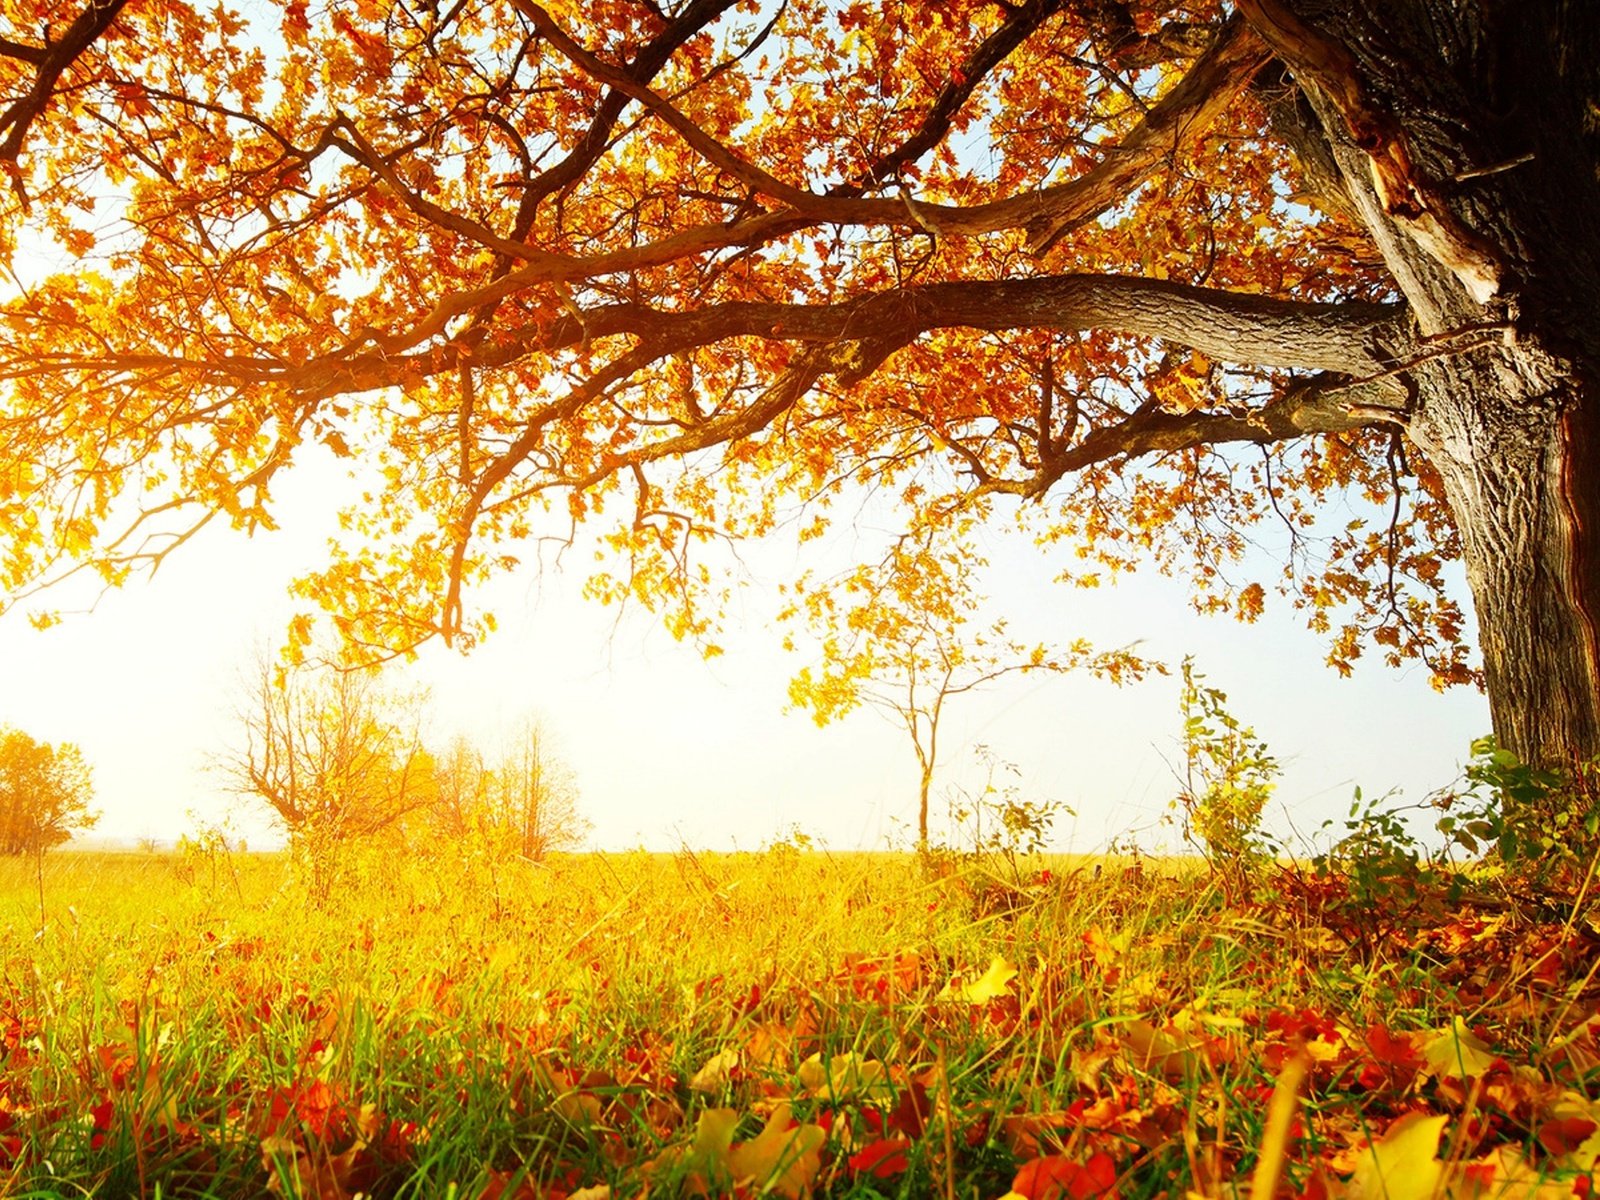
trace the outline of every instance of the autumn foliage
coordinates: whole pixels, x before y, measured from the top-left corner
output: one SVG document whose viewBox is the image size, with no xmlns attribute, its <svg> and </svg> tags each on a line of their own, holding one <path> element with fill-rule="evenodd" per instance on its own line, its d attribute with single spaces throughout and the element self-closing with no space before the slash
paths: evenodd
<svg viewBox="0 0 1600 1200">
<path fill-rule="evenodd" d="M 91 772 L 78 747 L 70 743 L 55 745 L 37 740 L 20 730 L 0 726 L 0 855 L 36 854 L 69 840 L 75 833 L 93 827 L 99 815 L 90 808 L 93 792 Z"/>
<path fill-rule="evenodd" d="M 1439 685 L 1483 681 L 1502 745 L 1547 766 L 1600 754 L 1600 671 L 1594 667 L 1600 494 L 1576 465 L 1594 446 L 1600 244 L 1570 219 L 1600 203 L 1590 130 L 1600 29 L 1587 5 L 1508 23 L 1460 0 L 1443 21 L 1421 0 L 1329 6 L 1298 0 L 878 4 L 755 0 L 275 3 L 244 13 L 168 0 L 84 4 L 65 25 L 52 0 L 24 0 L 0 35 L 0 162 L 10 167 L 0 246 L 15 278 L 0 321 L 0 585 L 12 603 L 80 570 L 112 584 L 156 563 L 207 521 L 270 528 L 276 483 L 317 448 L 352 464 L 356 495 L 329 563 L 297 586 L 364 659 L 404 652 L 436 634 L 469 645 L 494 624 L 473 589 L 581 524 L 604 545 L 589 592 L 661 607 L 673 631 L 714 648 L 727 585 L 725 539 L 779 532 L 814 539 L 871 496 L 915 544 L 963 545 L 980 526 L 1015 514 L 1043 545 L 1071 548 L 1070 580 L 1093 587 L 1149 560 L 1190 580 L 1198 607 L 1252 620 L 1276 591 L 1302 611 L 1342 673 L 1371 646 L 1391 663 L 1422 659 Z M 1480 664 L 1447 565 L 1460 558 L 1474 596 Z"/>
<path fill-rule="evenodd" d="M 1442 683 L 1470 677 L 1460 611 L 1441 589 L 1440 565 L 1458 552 L 1435 476 L 1367 414 L 1330 405 L 1314 372 L 1381 373 L 1363 339 L 1400 332 L 1371 240 L 1338 206 L 1319 207 L 1268 122 L 1293 95 L 1257 34 L 1213 3 L 1109 6 L 965 1 L 935 5 L 684 3 L 281 4 L 246 15 L 160 0 L 128 6 L 79 47 L 0 54 L 12 97 L 39 90 L 42 55 L 61 68 L 35 110 L 11 111 L 12 189 L 0 237 L 21 282 L 3 321 L 5 589 L 16 596 L 81 567 L 117 582 L 209 519 L 270 527 L 274 482 L 315 444 L 361 462 L 368 488 L 329 567 L 300 585 L 371 656 L 440 634 L 470 640 L 488 628 L 468 590 L 523 555 L 526 538 L 596 519 L 614 554 L 590 589 L 665 605 L 674 631 L 714 641 L 721 576 L 715 542 L 799 521 L 802 538 L 822 531 L 864 484 L 894 498 L 918 536 L 953 536 L 1024 498 L 1037 536 L 1083 548 L 1072 577 L 1090 586 L 1150 557 L 1192 579 L 1201 607 L 1255 616 L 1263 582 L 1228 569 L 1262 521 L 1288 531 L 1294 551 L 1281 587 L 1330 642 L 1342 670 L 1374 639 L 1390 657 L 1426 655 Z M 1372 502 L 1348 528 L 1318 527 L 1316 504 L 1350 490 Z M 17 43 L 40 47 L 55 5 L 8 13 Z"/>
<path fill-rule="evenodd" d="M 1362 811 L 1318 871 L 1282 862 L 1254 837 L 1272 760 L 1191 675 L 1187 799 L 1198 836 L 1243 854 L 1215 878 L 1137 862 L 921 874 L 903 862 L 780 851 L 762 859 L 374 860 L 313 891 L 271 858 L 246 862 L 231 895 L 173 884 L 161 859 L 34 866 L 43 928 L 0 930 L 0 1191 L 28 1193 L 599 1200 L 613 1195 L 1099 1197 L 1588 1197 L 1600 1149 L 1592 871 L 1592 797 L 1555 771 L 1600 754 L 1600 404 L 1600 171 L 1600 7 L 1445 0 L 955 0 L 918 4 L 783 0 L 273 0 L 240 10 L 169 0 L 7 0 L 0 15 L 0 601 L 50 625 L 63 579 L 113 586 L 158 565 L 208 523 L 270 529 L 283 483 L 309 457 L 348 466 L 353 497 L 324 567 L 298 582 L 291 659 L 316 644 L 312 611 L 330 612 L 351 660 L 382 661 L 438 636 L 469 647 L 494 627 L 479 587 L 547 544 L 598 540 L 589 594 L 659 608 L 672 632 L 716 651 L 731 540 L 775 534 L 809 546 L 869 509 L 886 538 L 839 579 L 800 574 L 789 608 L 835 625 L 832 660 L 796 687 L 821 716 L 863 701 L 878 668 L 964 687 L 933 630 L 976 612 L 931 584 L 896 592 L 898 578 L 945 579 L 990 524 L 1016 519 L 1077 586 L 1109 585 L 1147 561 L 1188 579 L 1199 608 L 1250 620 L 1278 599 L 1297 607 L 1343 673 L 1365 652 L 1488 689 L 1497 732 L 1478 768 L 1487 788 L 1530 805 L 1452 813 L 1457 846 L 1537 847 L 1554 882 L 1420 858 L 1399 820 Z M 1138 668 L 1080 645 L 1020 647 L 992 636 L 993 669 Z M 326 790 L 304 812 L 378 814 L 372 833 L 420 810 L 383 788 Z M 1473 594 L 1480 656 L 1451 583 L 1457 561 Z M 927 770 L 933 737 L 899 706 Z M 409 738 L 369 778 L 418 759 Z"/>
</svg>

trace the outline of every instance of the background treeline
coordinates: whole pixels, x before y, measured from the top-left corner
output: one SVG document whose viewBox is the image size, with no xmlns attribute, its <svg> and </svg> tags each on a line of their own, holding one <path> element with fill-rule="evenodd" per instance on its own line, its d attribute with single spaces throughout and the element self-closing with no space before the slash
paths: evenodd
<svg viewBox="0 0 1600 1200">
<path fill-rule="evenodd" d="M 315 893 L 324 896 L 352 857 L 346 852 L 360 845 L 421 854 L 468 849 L 496 857 L 538 860 L 550 851 L 576 846 L 589 827 L 578 811 L 576 778 L 555 751 L 552 738 L 534 718 L 524 719 L 512 736 L 488 744 L 460 734 L 439 748 L 426 735 L 427 697 L 386 685 L 377 674 L 314 663 L 289 669 L 263 659 L 241 696 L 237 741 L 218 764 L 241 800 L 264 803 L 280 821 Z"/>
</svg>

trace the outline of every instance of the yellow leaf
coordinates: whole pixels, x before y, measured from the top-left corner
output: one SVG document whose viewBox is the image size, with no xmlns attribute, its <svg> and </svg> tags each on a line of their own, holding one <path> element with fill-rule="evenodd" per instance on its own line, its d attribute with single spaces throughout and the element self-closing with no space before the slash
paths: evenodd
<svg viewBox="0 0 1600 1200">
<path fill-rule="evenodd" d="M 1532 1165 L 1515 1146 L 1502 1146 L 1497 1150 L 1458 1169 L 1448 1193 L 1450 1200 L 1567 1200 L 1574 1195 L 1572 1178 L 1548 1173 Z"/>
<path fill-rule="evenodd" d="M 1124 1037 L 1134 1063 L 1142 1069 L 1180 1078 L 1196 1066 L 1200 1060 L 1196 1051 L 1200 1043 L 1197 1039 L 1185 1036 L 1178 1032 L 1161 1029 L 1142 1019 L 1137 1019 L 1128 1023 L 1124 1031 Z"/>
<path fill-rule="evenodd" d="M 1348 1200 L 1432 1200 L 1440 1186 L 1444 1168 L 1435 1155 L 1447 1117 L 1410 1113 L 1398 1118 L 1380 1141 L 1373 1144 L 1357 1164 L 1349 1185 Z"/>
<path fill-rule="evenodd" d="M 720 1093 L 728 1086 L 733 1071 L 740 1065 L 740 1055 L 737 1049 L 728 1048 L 715 1055 L 705 1063 L 690 1081 L 691 1090 L 711 1094 Z"/>
<path fill-rule="evenodd" d="M 724 1163 L 731 1149 L 733 1136 L 740 1117 L 735 1110 L 726 1108 L 708 1109 L 701 1114 L 697 1122 L 695 1138 L 689 1152 L 691 1160 L 697 1163 Z"/>
<path fill-rule="evenodd" d="M 1499 1058 L 1485 1042 L 1471 1031 L 1458 1015 L 1452 1026 L 1438 1030 L 1424 1040 L 1420 1048 L 1420 1055 L 1433 1075 L 1470 1080 L 1487 1073 Z"/>
<path fill-rule="evenodd" d="M 737 1184 L 754 1184 L 756 1189 L 772 1191 L 794 1200 L 806 1193 L 821 1168 L 821 1149 L 826 1139 L 825 1130 L 810 1124 L 791 1126 L 788 1105 L 778 1105 L 763 1131 L 756 1138 L 733 1148 L 727 1158 Z"/>
<path fill-rule="evenodd" d="M 845 1099 L 869 1099 L 892 1098 L 894 1091 L 884 1063 L 850 1053 L 831 1057 L 825 1065 L 820 1054 L 814 1054 L 801 1063 L 797 1072 L 800 1081 L 812 1096 L 835 1102 Z"/>
<path fill-rule="evenodd" d="M 698 1118 L 693 1143 L 687 1147 L 672 1147 L 647 1165 L 646 1174 L 681 1178 L 683 1194 L 702 1195 L 727 1191 L 731 1182 L 731 1170 L 728 1160 L 739 1115 L 734 1109 L 716 1108 L 703 1111 Z"/>
<path fill-rule="evenodd" d="M 983 1004 L 995 998 L 1009 994 L 1009 983 L 1018 973 L 1016 968 L 999 956 L 995 956 L 984 974 L 970 983 L 961 984 L 954 978 L 940 993 L 940 999 L 960 998 L 972 1004 Z"/>
</svg>

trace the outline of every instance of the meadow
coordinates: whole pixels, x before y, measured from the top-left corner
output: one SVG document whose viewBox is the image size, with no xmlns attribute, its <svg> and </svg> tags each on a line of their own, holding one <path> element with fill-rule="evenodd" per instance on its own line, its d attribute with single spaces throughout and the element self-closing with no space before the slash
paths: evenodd
<svg viewBox="0 0 1600 1200">
<path fill-rule="evenodd" d="M 533 862 L 368 859 L 322 904 L 309 903 L 286 856 L 52 853 L 44 862 L 45 926 L 31 862 L 0 862 L 0 1194 L 16 1197 L 460 1197 L 466 1200 L 696 1196 L 1024 1198 L 1586 1196 L 1600 1143 L 1594 930 L 1571 909 L 1530 911 L 1480 890 L 1476 902 L 1418 885 L 1378 906 L 1353 901 L 1348 880 L 1276 864 L 1243 896 L 1193 861 L 946 858 L 933 870 L 912 855 L 836 853 L 784 845 L 757 854 L 580 854 Z"/>
</svg>

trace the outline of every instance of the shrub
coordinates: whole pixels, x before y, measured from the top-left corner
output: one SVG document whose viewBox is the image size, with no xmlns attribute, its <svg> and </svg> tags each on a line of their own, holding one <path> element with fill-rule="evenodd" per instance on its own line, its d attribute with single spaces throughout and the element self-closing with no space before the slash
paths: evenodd
<svg viewBox="0 0 1600 1200">
<path fill-rule="evenodd" d="M 1205 677 L 1196 670 L 1191 657 L 1183 660 L 1180 708 L 1183 720 L 1184 775 L 1176 803 L 1182 812 L 1185 839 L 1199 847 L 1211 866 L 1232 889 L 1243 884 L 1246 877 L 1275 851 L 1275 847 L 1261 832 L 1261 816 L 1280 770 L 1265 743 L 1228 711 L 1225 692 L 1205 685 Z"/>
</svg>

